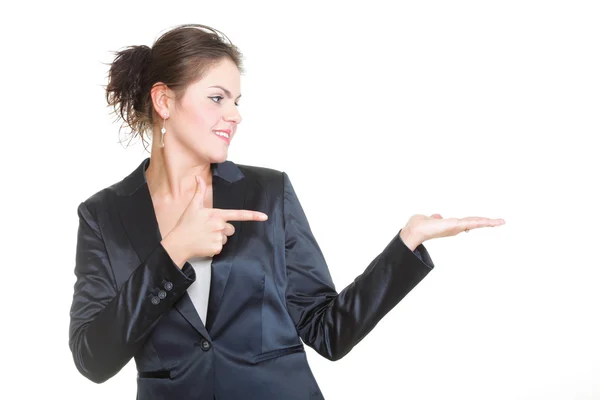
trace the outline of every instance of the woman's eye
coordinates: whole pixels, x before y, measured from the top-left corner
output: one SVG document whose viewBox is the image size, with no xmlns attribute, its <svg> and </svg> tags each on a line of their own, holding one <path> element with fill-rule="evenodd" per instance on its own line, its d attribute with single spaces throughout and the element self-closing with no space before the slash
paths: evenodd
<svg viewBox="0 0 600 400">
<path fill-rule="evenodd" d="M 223 98 L 222 96 L 211 96 L 213 97 L 209 97 L 209 98 L 213 99 L 214 102 L 219 104 L 220 102 Z M 239 106 L 239 104 L 237 103 L 234 104 L 237 106 Z M 216 99 L 220 100 L 219 101 L 215 101 L 214 99 Z"/>
</svg>

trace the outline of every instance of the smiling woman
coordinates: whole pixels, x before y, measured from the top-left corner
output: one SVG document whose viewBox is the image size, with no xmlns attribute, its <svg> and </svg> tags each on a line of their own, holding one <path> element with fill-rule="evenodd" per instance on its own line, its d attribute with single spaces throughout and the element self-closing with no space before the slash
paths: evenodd
<svg viewBox="0 0 600 400">
<path fill-rule="evenodd" d="M 71 309 L 69 345 L 79 372 L 94 382 L 105 382 L 134 357 L 138 372 L 137 399 L 323 399 L 322 393 L 309 367 L 302 341 L 328 360 L 340 360 L 375 327 L 379 321 L 435 267 L 422 242 L 435 237 L 449 236 L 467 230 L 501 223 L 477 217 L 444 220 L 439 216 L 414 215 L 358 277 L 340 292 L 336 290 L 327 265 L 287 173 L 273 169 L 237 164 L 227 160 L 228 148 L 242 119 L 239 112 L 241 53 L 217 31 L 203 25 L 184 25 L 164 33 L 152 47 L 136 46 L 117 52 L 109 73 L 106 99 L 134 136 L 152 139 L 151 155 L 122 180 L 96 193 L 79 204 L 74 293 Z"/>
</svg>

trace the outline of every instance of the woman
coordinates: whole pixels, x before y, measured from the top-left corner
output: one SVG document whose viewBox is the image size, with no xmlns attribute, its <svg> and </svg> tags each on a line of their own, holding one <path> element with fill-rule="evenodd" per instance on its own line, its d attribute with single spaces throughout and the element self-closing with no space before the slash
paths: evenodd
<svg viewBox="0 0 600 400">
<path fill-rule="evenodd" d="M 307 363 L 302 341 L 330 360 L 343 358 L 434 266 L 422 242 L 475 228 L 500 225 L 505 221 L 483 218 L 443 219 L 438 215 L 414 215 L 358 278 L 341 292 L 336 291 L 324 259 L 286 172 L 227 162 L 228 148 L 242 119 L 236 107 L 240 96 L 241 53 L 217 31 L 202 25 L 182 25 L 162 35 L 151 48 L 136 45 L 119 52 L 110 68 L 107 99 L 135 134 L 152 133 L 151 155 L 123 180 L 91 196 L 78 207 L 79 223 L 75 271 L 77 278 L 71 310 L 70 346 L 78 371 L 96 383 L 108 380 L 135 356 L 138 373 L 138 399 L 319 399 L 323 397 Z"/>
</svg>

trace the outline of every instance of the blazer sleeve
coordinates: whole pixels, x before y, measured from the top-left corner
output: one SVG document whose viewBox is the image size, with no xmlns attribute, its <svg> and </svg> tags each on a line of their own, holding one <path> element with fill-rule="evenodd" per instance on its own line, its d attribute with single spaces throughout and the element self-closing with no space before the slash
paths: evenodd
<svg viewBox="0 0 600 400">
<path fill-rule="evenodd" d="M 434 265 L 425 247 L 421 244 L 415 249 L 419 255 L 411 251 L 401 240 L 398 232 L 380 254 L 376 256 L 363 273 L 339 293 L 335 289 L 326 261 L 312 233 L 307 219 L 287 174 L 283 171 L 283 205 L 285 240 L 285 252 L 288 281 L 286 292 L 286 299 L 288 310 L 303 341 L 324 357 L 331 360 L 337 360 L 343 357 L 375 327 L 377 323 L 433 269 Z"/>
<path fill-rule="evenodd" d="M 78 208 L 79 224 L 77 236 L 74 292 L 70 314 L 69 344 L 76 367 L 85 377 L 97 383 L 102 383 L 117 373 L 136 353 L 161 317 L 181 296 L 195 279 L 194 270 L 188 262 L 181 271 L 160 243 L 151 253 L 134 271 L 121 287 L 117 288 L 106 248 L 98 224 L 83 201 Z"/>
</svg>

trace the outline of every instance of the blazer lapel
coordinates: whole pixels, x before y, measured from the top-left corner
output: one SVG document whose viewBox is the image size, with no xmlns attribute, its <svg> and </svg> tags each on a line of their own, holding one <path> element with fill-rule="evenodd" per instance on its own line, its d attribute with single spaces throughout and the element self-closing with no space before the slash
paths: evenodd
<svg viewBox="0 0 600 400">
<path fill-rule="evenodd" d="M 197 312 L 197 311 L 189 295 L 186 291 L 182 296 L 178 302 L 174 306 L 181 315 L 206 339 L 211 339 L 206 328 Z"/>
<path fill-rule="evenodd" d="M 211 267 L 211 278 L 210 291 L 208 303 L 206 327 L 209 333 L 215 320 L 219 307 L 229 276 L 236 251 L 236 247 L 242 228 L 241 221 L 227 221 L 233 225 L 235 229 L 235 233 L 229 237 L 221 252 L 213 257 Z M 224 209 L 243 209 L 245 203 L 246 183 L 247 179 L 230 180 L 214 176 L 212 184 L 213 186 L 213 208 Z"/>
<path fill-rule="evenodd" d="M 119 191 L 119 214 L 125 230 L 140 260 L 145 260 L 162 240 L 154 208 L 145 178 L 145 170 L 149 164 L 149 157 L 129 176 L 125 179 Z M 174 307 L 203 337 L 209 339 L 209 335 L 196 310 L 187 292 L 185 292 Z"/>
</svg>

